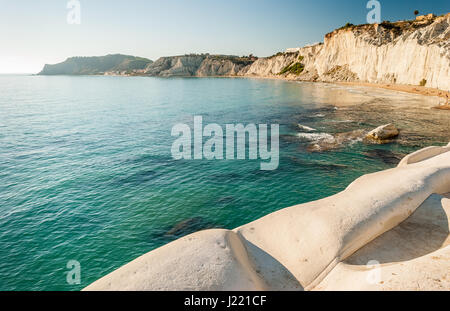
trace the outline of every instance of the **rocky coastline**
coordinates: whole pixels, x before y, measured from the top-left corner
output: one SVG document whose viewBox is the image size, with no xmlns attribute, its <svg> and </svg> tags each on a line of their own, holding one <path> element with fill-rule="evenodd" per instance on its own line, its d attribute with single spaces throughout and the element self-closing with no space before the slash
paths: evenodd
<svg viewBox="0 0 450 311">
<path fill-rule="evenodd" d="M 299 48 L 289 49 L 269 57 L 258 58 L 252 55 L 244 56 L 197 54 L 189 54 L 177 56 L 162 57 L 155 61 L 123 55 L 110 55 L 102 57 L 70 58 L 62 63 L 54 65 L 46 65 L 39 75 L 71 74 L 75 75 L 82 74 L 166 77 L 240 77 L 282 79 L 293 81 L 302 81 L 346 83 L 372 86 L 432 96 L 450 98 L 450 13 L 438 17 L 431 15 L 418 18 L 412 21 L 384 22 L 380 24 L 347 25 L 324 36 L 324 42 Z"/>
<path fill-rule="evenodd" d="M 213 229 L 196 232 L 143 255 L 91 284 L 85 290 L 101 291 L 106 290 L 329 290 L 448 290 L 450 286 L 450 143 L 445 147 L 429 147 L 405 156 L 396 168 L 363 176 L 355 180 L 343 191 L 330 197 L 280 210 L 233 230 Z"/>
</svg>

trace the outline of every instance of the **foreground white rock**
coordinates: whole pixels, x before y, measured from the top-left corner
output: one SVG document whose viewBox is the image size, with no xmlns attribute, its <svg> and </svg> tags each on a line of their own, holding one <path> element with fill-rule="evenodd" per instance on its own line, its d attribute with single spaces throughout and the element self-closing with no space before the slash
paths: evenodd
<svg viewBox="0 0 450 311">
<path fill-rule="evenodd" d="M 144 255 L 88 286 L 85 290 L 309 290 L 411 290 L 450 289 L 450 245 L 449 230 L 450 200 L 446 194 L 450 193 L 450 144 L 446 147 L 428 148 L 407 156 L 397 168 L 363 176 L 352 183 L 342 192 L 324 199 L 283 209 L 234 230 L 210 230 L 194 233 Z M 381 266 L 367 267 L 367 262 L 377 260 Z"/>
<path fill-rule="evenodd" d="M 449 232 L 450 210 L 450 197 L 434 194 L 427 199 L 409 218 L 399 225 L 376 239 L 336 266 L 314 290 L 450 290 L 450 245 Z M 366 266 L 372 260 L 379 262 L 378 266 Z"/>
</svg>

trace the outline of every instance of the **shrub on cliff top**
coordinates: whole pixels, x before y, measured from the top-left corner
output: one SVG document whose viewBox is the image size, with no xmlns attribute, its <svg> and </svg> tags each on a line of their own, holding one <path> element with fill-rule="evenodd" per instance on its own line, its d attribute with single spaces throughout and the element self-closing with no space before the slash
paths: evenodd
<svg viewBox="0 0 450 311">
<path fill-rule="evenodd" d="M 420 86 L 425 86 L 427 84 L 427 80 L 426 79 L 422 79 L 420 82 Z"/>
<path fill-rule="evenodd" d="M 266 58 L 268 59 L 272 59 L 272 58 L 284 55 L 284 52 L 279 52 L 275 54 L 268 57 Z"/>
<path fill-rule="evenodd" d="M 267 59 L 271 59 L 275 57 L 282 56 L 292 56 L 298 53 L 299 52 L 279 52 L 275 54 L 268 57 L 267 58 Z"/>
</svg>

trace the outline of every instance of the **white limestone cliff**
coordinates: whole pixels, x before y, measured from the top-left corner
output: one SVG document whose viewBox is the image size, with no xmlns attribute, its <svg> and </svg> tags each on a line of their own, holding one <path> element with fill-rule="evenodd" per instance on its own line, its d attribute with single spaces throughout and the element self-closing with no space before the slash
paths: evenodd
<svg viewBox="0 0 450 311">
<path fill-rule="evenodd" d="M 298 53 L 280 53 L 271 57 L 261 58 L 256 61 L 251 65 L 247 67 L 242 69 L 238 74 L 240 75 L 262 77 L 273 77 L 278 75 L 282 69 L 296 61 L 298 57 Z"/>
<path fill-rule="evenodd" d="M 176 76 L 187 77 L 194 76 L 198 77 L 215 76 L 234 76 L 244 68 L 253 62 L 252 57 L 243 57 L 224 55 L 196 54 L 189 54 L 186 55 L 166 57 L 162 57 L 153 63 L 149 64 L 144 71 L 145 75 L 165 77 L 172 77 Z"/>
<path fill-rule="evenodd" d="M 88 286 L 85 290 L 329 290 L 434 290 L 439 289 L 450 290 L 450 144 L 446 147 L 430 147 L 409 155 L 395 168 L 363 176 L 351 183 L 344 191 L 324 199 L 283 209 L 233 230 L 207 230 L 191 234 L 148 253 L 140 257 Z M 380 262 L 377 266 L 366 266 L 373 261 Z M 372 278 L 373 272 L 378 277 Z"/>
<path fill-rule="evenodd" d="M 417 21 L 404 21 L 393 23 L 387 23 L 344 27 L 326 35 L 323 43 L 291 50 L 278 56 L 274 59 L 259 59 L 249 67 L 245 69 L 239 74 L 249 76 L 279 76 L 281 64 L 286 66 L 294 62 L 301 62 L 306 67 L 301 75 L 293 75 L 285 74 L 284 76 L 301 80 L 310 80 L 331 82 L 338 81 L 356 81 L 374 83 L 384 83 L 418 85 L 422 83 L 427 87 L 450 91 L 450 13 L 440 17 L 432 17 Z M 296 54 L 304 59 L 296 59 L 292 56 Z"/>
</svg>

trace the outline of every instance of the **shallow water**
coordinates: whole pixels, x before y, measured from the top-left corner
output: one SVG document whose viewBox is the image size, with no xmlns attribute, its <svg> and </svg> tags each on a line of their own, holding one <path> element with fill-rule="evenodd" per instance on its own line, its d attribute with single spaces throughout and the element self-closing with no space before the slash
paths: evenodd
<svg viewBox="0 0 450 311">
<path fill-rule="evenodd" d="M 0 259 L 0 290 L 78 290 L 140 255 L 192 231 L 214 227 L 233 228 L 285 207 L 325 197 L 341 191 L 358 176 L 394 166 L 404 154 L 432 144 L 443 145 L 450 141 L 450 112 L 429 109 L 438 99 L 359 87 L 348 88 L 333 85 L 245 79 L 169 79 L 130 77 L 76 77 L 0 76 Z M 280 165 L 276 171 L 260 171 L 260 160 L 211 161 L 203 160 L 172 160 L 170 150 L 174 137 L 170 136 L 172 125 L 182 122 L 192 125 L 194 115 L 203 115 L 204 124 L 214 122 L 224 126 L 228 123 L 280 123 Z M 369 145 L 349 133 L 362 129 L 367 130 L 392 121 L 402 130 L 399 139 L 388 145 Z M 337 146 L 325 152 L 311 152 L 310 148 L 319 135 L 298 135 L 302 132 L 344 137 Z M 66 264 L 71 259 L 81 263 L 81 285 L 69 285 L 66 281 Z"/>
</svg>

